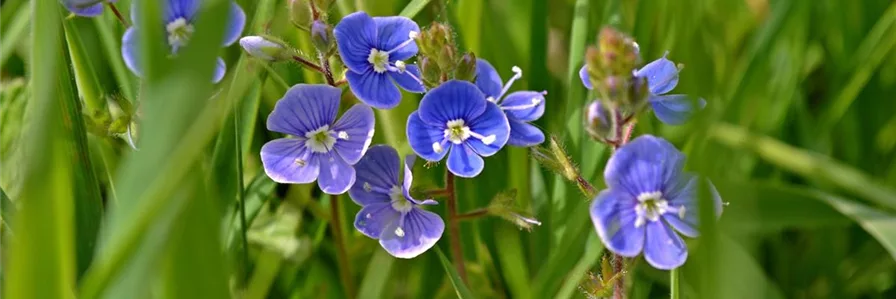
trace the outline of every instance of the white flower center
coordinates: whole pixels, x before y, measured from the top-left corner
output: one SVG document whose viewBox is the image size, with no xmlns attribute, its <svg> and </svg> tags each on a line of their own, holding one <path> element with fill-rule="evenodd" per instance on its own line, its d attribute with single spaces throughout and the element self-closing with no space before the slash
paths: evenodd
<svg viewBox="0 0 896 299">
<path fill-rule="evenodd" d="M 663 198 L 663 194 L 659 191 L 642 193 L 637 196 L 639 203 L 635 206 L 635 210 L 637 217 L 635 223 L 635 227 L 640 227 L 647 223 L 647 221 L 654 222 L 659 220 L 662 215 L 670 212 L 677 213 L 680 218 L 684 218 L 685 206 L 677 207 L 673 207 L 669 205 L 667 200 Z"/>
<path fill-rule="evenodd" d="M 385 51 L 381 51 L 376 49 L 372 49 L 368 57 L 368 62 L 372 64 L 375 72 L 380 73 L 387 71 L 389 60 L 389 53 Z"/>
<path fill-rule="evenodd" d="M 477 133 L 471 130 L 469 126 L 465 125 L 465 121 L 462 119 L 447 121 L 446 128 L 444 131 L 443 137 L 454 144 L 461 144 L 466 140 L 472 137 L 479 139 L 486 145 L 490 145 L 496 140 L 496 136 L 493 134 L 486 136 Z M 436 152 L 441 152 L 442 148 L 441 143 L 434 143 L 433 147 Z"/>
<path fill-rule="evenodd" d="M 326 153 L 333 149 L 334 144 L 336 143 L 336 139 L 333 135 L 338 133 L 329 130 L 329 125 L 325 125 L 317 129 L 308 132 L 304 134 L 307 139 L 305 142 L 305 147 L 316 153 Z"/>
<path fill-rule="evenodd" d="M 193 25 L 187 22 L 186 18 L 178 18 L 171 22 L 166 25 L 166 30 L 168 34 L 168 42 L 170 46 L 177 48 L 181 47 L 186 45 L 194 31 Z"/>
<path fill-rule="evenodd" d="M 391 205 L 393 209 L 399 212 L 404 213 L 410 211 L 413 207 L 412 203 L 404 197 L 403 191 L 400 186 L 394 186 L 389 190 L 389 194 L 391 201 Z"/>
</svg>

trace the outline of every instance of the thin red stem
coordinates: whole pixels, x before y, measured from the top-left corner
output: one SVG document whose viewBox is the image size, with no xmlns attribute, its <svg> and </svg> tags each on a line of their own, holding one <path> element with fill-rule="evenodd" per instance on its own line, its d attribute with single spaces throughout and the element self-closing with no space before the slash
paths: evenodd
<svg viewBox="0 0 896 299">
<path fill-rule="evenodd" d="M 125 19 L 117 8 L 114 4 L 115 3 L 108 2 L 107 4 L 112 11 L 116 17 L 125 28 L 130 27 L 130 26 L 129 22 Z"/>
<path fill-rule="evenodd" d="M 324 73 L 323 69 L 319 66 L 313 62 L 309 61 L 304 58 L 294 54 L 293 59 L 294 60 L 307 67 L 311 69 L 320 73 Z"/>
<path fill-rule="evenodd" d="M 321 53 L 320 55 L 319 53 L 319 60 L 321 61 L 322 71 L 326 79 L 328 85 L 336 87 L 337 86 L 335 81 L 330 67 L 329 60 L 326 56 Z"/>
<path fill-rule="evenodd" d="M 331 229 L 337 249 L 337 262 L 340 269 L 339 273 L 348 298 L 355 298 L 355 294 L 353 278 L 348 257 L 342 226 L 342 220 L 340 212 L 340 201 L 338 195 L 331 195 L 330 203 L 331 211 Z"/>
<path fill-rule="evenodd" d="M 435 190 L 424 191 L 424 196 L 429 197 L 438 197 L 447 196 L 452 192 L 447 189 L 439 189 Z"/>
<path fill-rule="evenodd" d="M 462 220 L 468 220 L 480 218 L 484 216 L 488 215 L 488 210 L 484 208 L 480 208 L 463 214 L 458 214 L 455 219 L 459 221 Z"/>
<path fill-rule="evenodd" d="M 459 274 L 462 280 L 466 283 L 467 279 L 462 248 L 460 238 L 460 231 L 457 212 L 456 195 L 454 182 L 455 178 L 453 174 L 446 171 L 446 190 L 448 190 L 447 207 L 447 216 L 449 224 L 449 234 L 452 258 Z"/>
</svg>

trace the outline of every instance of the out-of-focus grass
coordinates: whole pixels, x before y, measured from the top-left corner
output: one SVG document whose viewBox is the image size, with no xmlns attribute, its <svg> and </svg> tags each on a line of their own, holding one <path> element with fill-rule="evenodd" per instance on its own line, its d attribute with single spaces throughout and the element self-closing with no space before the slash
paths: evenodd
<svg viewBox="0 0 896 299">
<path fill-rule="evenodd" d="M 581 86 L 576 75 L 586 45 L 594 43 L 599 28 L 610 24 L 636 37 L 646 62 L 664 54 L 684 66 L 676 92 L 702 96 L 708 107 L 685 126 L 665 126 L 647 112 L 640 116 L 636 133 L 666 137 L 689 155 L 688 168 L 712 178 L 728 205 L 720 221 L 704 227 L 703 237 L 688 241 L 691 255 L 680 273 L 683 298 L 896 298 L 896 133 L 896 54 L 896 5 L 892 1 L 644 0 L 639 1 L 457 0 L 338 0 L 329 11 L 331 22 L 359 7 L 375 15 L 409 15 L 424 27 L 434 20 L 451 22 L 461 47 L 491 62 L 506 80 L 513 65 L 523 67 L 524 77 L 512 89 L 548 90 L 546 115 L 536 124 L 562 139 L 589 181 L 600 187 L 608 150 L 586 138 L 580 127 L 582 105 L 594 97 Z M 163 48 L 146 47 L 147 76 L 141 80 L 125 69 L 119 54 L 122 26 L 108 13 L 94 20 L 65 18 L 57 1 L 8 0 L 0 11 L 0 187 L 2 191 L 2 285 L 6 298 L 135 298 L 152 297 L 343 298 L 328 205 L 312 187 L 277 185 L 265 177 L 257 154 L 263 143 L 277 136 L 265 130 L 264 121 L 287 84 L 323 81 L 294 64 L 265 65 L 244 55 L 236 45 L 219 51 L 229 65 L 227 78 L 215 87 L 207 83 L 220 42 L 215 32 L 224 18 L 200 18 L 192 44 L 171 60 Z M 346 243 L 359 298 L 480 297 L 551 298 L 585 297 L 577 287 L 587 271 L 595 271 L 604 252 L 587 216 L 588 201 L 570 184 L 537 166 L 524 149 L 508 149 L 488 159 L 487 168 L 477 179 L 459 181 L 461 211 L 483 207 L 498 193 L 517 188 L 517 202 L 544 223 L 526 232 L 494 217 L 461 224 L 469 281 L 462 286 L 439 251 L 447 252 L 447 239 L 414 260 L 399 260 L 385 254 L 376 242 L 349 228 Z M 273 34 L 311 52 L 308 35 L 290 26 L 285 0 L 238 1 L 248 16 L 245 34 Z M 138 152 L 129 148 L 120 136 L 99 136 L 84 128 L 92 116 L 84 107 L 101 106 L 116 97 L 138 106 Z M 375 143 L 388 143 L 409 154 L 404 135 L 405 120 L 420 98 L 406 93 L 400 107 L 378 113 Z M 627 276 L 633 299 L 668 297 L 669 275 L 637 259 Z M 441 185 L 441 168 L 417 168 L 415 185 L 424 188 Z M 350 218 L 360 209 L 343 196 L 343 226 L 351 228 Z M 204 16 L 222 13 L 228 0 L 209 0 Z M 142 0 L 139 14 L 152 15 L 157 2 Z M 245 234 L 238 198 L 245 201 Z M 121 11 L 128 14 L 131 1 L 118 1 Z"/>
</svg>

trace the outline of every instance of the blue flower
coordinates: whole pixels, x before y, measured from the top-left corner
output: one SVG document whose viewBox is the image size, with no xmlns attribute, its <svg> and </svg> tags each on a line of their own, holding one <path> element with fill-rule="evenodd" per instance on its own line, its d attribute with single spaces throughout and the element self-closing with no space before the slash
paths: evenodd
<svg viewBox="0 0 896 299">
<path fill-rule="evenodd" d="M 345 75 L 352 92 L 363 102 L 375 108 L 384 109 L 394 108 L 400 102 L 401 94 L 395 84 L 410 92 L 423 93 L 425 89 L 420 80 L 420 70 L 416 65 L 406 64 L 404 60 L 411 59 L 419 50 L 414 40 L 420 30 L 417 24 L 405 17 L 371 17 L 364 12 L 355 12 L 345 17 L 335 26 L 334 31 L 339 53 L 344 63 L 349 70 Z"/>
<path fill-rule="evenodd" d="M 493 66 L 483 59 L 477 59 L 475 84 L 486 96 L 488 101 L 496 103 L 507 116 L 511 129 L 508 144 L 515 146 L 527 147 L 543 143 L 545 138 L 541 130 L 527 122 L 538 120 L 544 114 L 546 92 L 526 91 L 519 91 L 511 93 L 504 97 L 513 82 L 522 77 L 522 71 L 517 67 L 513 67 L 514 75 L 505 85 L 500 76 Z"/>
<path fill-rule="evenodd" d="M 103 7 L 105 3 L 114 3 L 118 0 L 60 0 L 64 7 L 71 12 L 76 15 L 84 17 L 93 17 L 101 15 L 103 11 Z"/>
<path fill-rule="evenodd" d="M 356 228 L 366 236 L 379 240 L 382 247 L 393 256 L 401 258 L 413 258 L 431 248 L 440 238 L 444 230 L 444 222 L 437 214 L 424 210 L 419 206 L 437 204 L 434 200 L 428 199 L 422 201 L 412 197 L 409 192 L 413 179 L 411 170 L 416 156 L 410 155 L 405 158 L 403 182 L 399 182 L 399 155 L 391 146 L 379 145 L 371 148 L 355 167 L 357 174 L 357 180 L 348 192 L 353 201 L 362 206 L 356 217 L 354 224 Z"/>
<path fill-rule="evenodd" d="M 172 54 L 176 54 L 180 48 L 186 46 L 194 32 L 194 24 L 199 16 L 202 0 L 166 0 L 162 5 L 167 43 Z M 138 76 L 142 76 L 142 68 L 139 64 L 139 29 L 135 26 L 130 28 L 124 33 L 122 44 L 122 56 L 128 68 Z M 223 45 L 227 46 L 237 41 L 243 29 L 246 19 L 244 12 L 236 2 L 232 2 L 228 16 Z M 224 61 L 219 56 L 217 60 L 212 82 L 216 83 L 223 79 L 226 69 Z M 139 1 L 134 1 L 131 6 L 131 17 L 134 24 L 138 24 L 136 18 L 141 14 L 137 10 Z"/>
<path fill-rule="evenodd" d="M 429 161 L 439 161 L 449 154 L 447 165 L 449 171 L 458 176 L 468 178 L 477 176 L 484 168 L 484 161 L 481 156 L 490 156 L 498 152 L 509 140 L 510 126 L 507 118 L 497 105 L 488 101 L 475 85 L 464 81 L 451 80 L 429 91 L 420 102 L 419 109 L 410 115 L 407 124 L 407 136 L 411 147 L 419 156 Z"/>
<path fill-rule="evenodd" d="M 609 250 L 621 256 L 634 257 L 643 251 L 647 262 L 655 268 L 667 270 L 681 266 L 687 258 L 687 249 L 682 239 L 675 231 L 689 237 L 698 237 L 697 198 L 699 179 L 696 175 L 683 171 L 685 156 L 666 140 L 645 134 L 622 147 L 609 159 L 604 175 L 608 188 L 600 192 L 594 200 L 590 212 L 592 220 L 601 239 Z M 712 191 L 716 214 L 721 214 L 721 199 L 712 184 L 706 181 Z"/>
<path fill-rule="evenodd" d="M 696 99 L 697 108 L 695 108 L 693 99 L 686 95 L 679 94 L 665 95 L 673 89 L 677 85 L 679 78 L 678 76 L 679 70 L 673 62 L 667 59 L 668 51 L 664 56 L 654 61 L 649 63 L 640 69 L 634 72 L 634 76 L 641 78 L 646 78 L 650 94 L 648 100 L 657 118 L 666 124 L 677 125 L 684 123 L 694 114 L 695 110 L 699 110 L 704 108 L 706 104 L 705 100 L 701 98 Z M 580 79 L 586 88 L 594 89 L 590 81 L 586 65 L 581 68 L 579 72 Z"/>
<path fill-rule="evenodd" d="M 340 120 L 335 120 L 339 106 L 341 93 L 340 89 L 324 85 L 297 84 L 288 90 L 284 96 L 276 105 L 267 120 L 268 130 L 291 135 L 291 138 L 276 139 L 265 144 L 261 150 L 261 157 L 266 174 L 273 180 L 280 183 L 305 184 L 317 180 L 322 191 L 329 194 L 341 194 L 347 191 L 355 181 L 355 171 L 351 166 L 359 161 L 366 151 L 374 133 L 374 116 L 371 108 L 362 104 L 356 104 L 345 112 Z"/>
</svg>

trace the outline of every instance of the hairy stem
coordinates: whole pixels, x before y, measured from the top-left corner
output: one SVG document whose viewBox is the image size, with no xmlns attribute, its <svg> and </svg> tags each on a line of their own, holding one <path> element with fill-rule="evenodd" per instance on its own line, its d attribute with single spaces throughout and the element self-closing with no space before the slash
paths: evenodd
<svg viewBox="0 0 896 299">
<path fill-rule="evenodd" d="M 340 271 L 340 278 L 345 289 L 348 298 L 355 298 L 355 285 L 353 281 L 352 274 L 343 233 L 342 224 L 340 213 L 340 201 L 338 195 L 331 195 L 330 205 L 331 211 L 331 229 L 336 244 L 338 257 L 337 260 Z"/>
<path fill-rule="evenodd" d="M 459 221 L 462 220 L 470 220 L 480 218 L 486 216 L 489 212 L 487 208 L 480 208 L 469 212 L 461 214 L 456 215 L 455 219 Z"/>
<path fill-rule="evenodd" d="M 323 69 L 318 65 L 313 62 L 309 61 L 301 56 L 295 55 L 294 54 L 293 59 L 306 67 L 307 67 L 313 70 L 326 75 Z"/>
<path fill-rule="evenodd" d="M 337 85 L 334 79 L 331 69 L 328 57 L 322 53 L 319 54 L 319 58 L 322 68 L 322 72 L 324 75 L 326 79 L 328 85 L 336 87 Z"/>
<path fill-rule="evenodd" d="M 614 113 L 614 120 L 618 125 L 616 126 L 618 142 L 610 144 L 612 145 L 613 152 L 615 152 L 629 141 L 635 125 L 635 122 L 628 118 L 624 119 L 620 113 Z M 613 254 L 612 259 L 612 264 L 614 268 L 614 272 L 619 275 L 614 284 L 614 299 L 625 299 L 625 277 L 622 273 L 624 270 L 624 265 L 625 259 L 621 256 Z"/>
<path fill-rule="evenodd" d="M 453 174 L 446 170 L 446 190 L 448 191 L 447 200 L 447 215 L 449 227 L 449 234 L 452 258 L 459 274 L 462 280 L 466 283 L 467 279 L 463 255 L 462 246 L 460 239 L 460 234 L 459 221 L 457 213 L 456 194 L 454 179 L 455 181 L 455 177 Z"/>
</svg>

